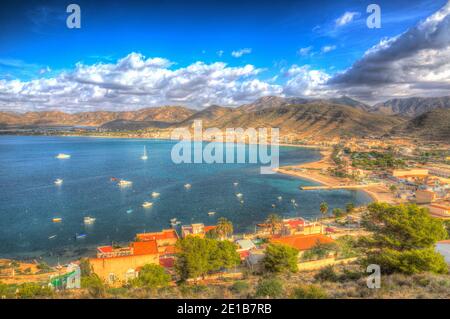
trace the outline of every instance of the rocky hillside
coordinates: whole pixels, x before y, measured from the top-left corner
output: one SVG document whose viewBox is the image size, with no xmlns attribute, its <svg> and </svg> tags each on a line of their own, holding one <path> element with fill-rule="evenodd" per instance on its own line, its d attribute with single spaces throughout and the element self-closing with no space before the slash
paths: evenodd
<svg viewBox="0 0 450 319">
<path fill-rule="evenodd" d="M 431 140 L 439 140 L 449 142 L 450 140 L 450 109 L 435 109 L 424 113 L 393 129 L 392 132 L 395 134 L 400 134 L 417 137 L 422 139 Z"/>
<path fill-rule="evenodd" d="M 84 112 L 70 114 L 57 111 L 43 112 L 30 112 L 24 113 L 0 112 L 0 125 L 5 126 L 43 125 L 69 125 L 92 126 L 100 126 L 106 123 L 117 120 L 134 121 L 147 121 L 170 122 L 170 123 L 183 121 L 195 113 L 193 110 L 183 107 L 177 106 L 163 106 L 165 107 L 147 108 L 135 111 L 114 112 L 106 111 Z"/>
<path fill-rule="evenodd" d="M 393 99 L 374 105 L 371 109 L 372 112 L 375 112 L 389 115 L 396 114 L 409 117 L 414 117 L 435 109 L 443 108 L 444 109 L 450 109 L 450 96 L 445 97 L 430 97 L 426 98 L 420 97 L 415 97 L 399 99 Z"/>
</svg>

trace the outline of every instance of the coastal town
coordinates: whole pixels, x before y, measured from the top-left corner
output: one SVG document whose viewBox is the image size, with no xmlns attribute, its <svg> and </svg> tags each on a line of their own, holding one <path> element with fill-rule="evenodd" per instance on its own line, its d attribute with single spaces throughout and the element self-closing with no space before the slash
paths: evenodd
<svg viewBox="0 0 450 319">
<path fill-rule="evenodd" d="M 201 285 L 227 285 L 231 282 L 242 282 L 251 274 L 262 274 L 268 266 L 269 256 L 277 246 L 294 253 L 293 260 L 296 274 L 318 272 L 335 267 L 352 267 L 358 260 L 358 251 L 349 247 L 349 243 L 371 234 L 371 230 L 364 226 L 364 217 L 368 210 L 367 206 L 356 207 L 352 202 L 328 212 L 328 203 L 322 202 L 316 206 L 322 215 L 321 219 L 309 220 L 299 217 L 287 218 L 277 214 L 270 214 L 266 220 L 257 221 L 254 233 L 234 234 L 232 221 L 219 217 L 217 225 L 206 225 L 199 223 L 180 225 L 173 223 L 172 227 L 154 232 L 139 233 L 126 244 L 100 246 L 90 255 L 63 265 L 50 266 L 42 261 L 1 260 L 0 271 L 1 294 L 5 297 L 27 297 L 26 293 L 21 293 L 21 288 L 30 285 L 40 291 L 47 291 L 48 296 L 63 292 L 71 296 L 77 295 L 77 291 L 89 291 L 89 285 L 114 288 L 138 285 L 141 280 L 160 271 L 159 276 L 164 275 L 169 286 L 176 286 L 180 281 L 194 287 Z M 353 138 L 314 143 L 290 140 L 285 136 L 283 145 L 319 148 L 323 158 L 315 162 L 281 167 L 276 172 L 314 181 L 318 186 L 301 186 L 301 190 L 306 192 L 321 189 L 352 189 L 364 191 L 371 197 L 374 203 L 384 203 L 393 207 L 415 207 L 422 210 L 431 219 L 441 221 L 448 229 L 450 217 L 450 154 L 448 145 L 418 144 L 406 139 L 385 140 Z M 219 249 L 215 254 L 224 254 L 228 256 L 216 267 L 203 270 L 197 265 L 187 265 L 197 249 L 201 252 L 202 240 L 230 244 Z M 450 242 L 443 238 L 435 243 L 434 249 L 445 258 L 445 263 L 450 264 Z M 13 294 L 8 287 L 15 287 Z M 188 271 L 191 267 L 198 270 Z"/>
</svg>

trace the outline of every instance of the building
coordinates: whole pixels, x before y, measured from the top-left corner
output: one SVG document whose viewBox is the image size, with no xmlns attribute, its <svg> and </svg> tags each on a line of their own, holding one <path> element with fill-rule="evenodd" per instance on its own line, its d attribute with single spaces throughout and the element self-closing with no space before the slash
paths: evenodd
<svg viewBox="0 0 450 319">
<path fill-rule="evenodd" d="M 400 180 L 406 180 L 412 182 L 425 179 L 429 174 L 429 170 L 427 169 L 419 169 L 415 168 L 417 169 L 397 170 L 393 170 L 392 172 L 392 176 L 397 179 Z"/>
<path fill-rule="evenodd" d="M 81 289 L 81 271 L 79 265 L 71 263 L 66 267 L 64 274 L 59 275 L 51 277 L 49 285 L 54 288 L 59 290 L 72 289 Z"/>
<path fill-rule="evenodd" d="M 417 204 L 428 204 L 436 200 L 437 196 L 435 192 L 428 190 L 420 190 L 420 189 L 416 191 L 415 195 Z"/>
<path fill-rule="evenodd" d="M 166 246 L 175 245 L 179 237 L 175 229 L 165 229 L 160 232 L 140 233 L 136 235 L 136 240 L 139 241 L 156 241 L 158 247 L 162 246 Z"/>
<path fill-rule="evenodd" d="M 183 225 L 181 228 L 181 234 L 183 238 L 187 237 L 188 236 L 197 236 L 203 238 L 207 232 L 212 230 L 216 228 L 216 226 L 206 226 L 202 223 L 193 223 L 195 224 L 187 225 Z"/>
<path fill-rule="evenodd" d="M 437 252 L 438 252 L 445 257 L 444 258 L 447 264 L 450 265 L 450 240 L 444 240 L 437 243 L 435 248 Z"/>
<path fill-rule="evenodd" d="M 431 214 L 436 216 L 439 217 L 450 218 L 450 202 L 446 201 L 447 202 L 439 202 L 431 203 L 428 207 Z"/>
<path fill-rule="evenodd" d="M 312 234 L 310 235 L 295 235 L 279 237 L 274 238 L 270 239 L 270 242 L 276 244 L 283 244 L 294 248 L 300 251 L 300 256 L 304 252 L 311 249 L 319 244 L 329 244 L 335 241 L 331 238 L 322 234 Z"/>
<path fill-rule="evenodd" d="M 289 219 L 283 219 L 281 234 L 284 236 L 295 235 L 299 235 L 320 234 L 324 232 L 323 225 L 320 223 L 309 222 L 301 218 L 293 218 Z"/>
<path fill-rule="evenodd" d="M 137 242 L 133 242 L 127 247 L 102 246 L 97 248 L 97 258 L 90 258 L 89 261 L 93 271 L 95 273 L 106 282 L 110 284 L 116 284 L 125 282 L 138 276 L 139 268 L 147 264 L 160 264 L 159 255 L 157 243 L 154 239 L 149 241 Z"/>
</svg>

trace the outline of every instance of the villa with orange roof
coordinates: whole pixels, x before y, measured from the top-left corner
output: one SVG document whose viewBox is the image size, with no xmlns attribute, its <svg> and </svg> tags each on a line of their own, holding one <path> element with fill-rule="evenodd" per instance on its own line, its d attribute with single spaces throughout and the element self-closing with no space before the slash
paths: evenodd
<svg viewBox="0 0 450 319">
<path fill-rule="evenodd" d="M 97 248 L 97 257 L 88 259 L 94 273 L 98 275 L 101 279 L 110 284 L 119 284 L 135 278 L 138 276 L 139 268 L 147 264 L 160 264 L 159 255 L 157 243 L 154 239 L 153 241 L 133 242 L 127 247 L 102 246 Z"/>
<path fill-rule="evenodd" d="M 327 244 L 332 243 L 335 241 L 329 237 L 322 234 L 311 234 L 309 235 L 294 235 L 278 237 L 270 238 L 270 242 L 274 244 L 281 244 L 289 246 L 294 248 L 298 250 L 300 256 L 306 251 L 311 249 L 318 244 Z"/>
</svg>

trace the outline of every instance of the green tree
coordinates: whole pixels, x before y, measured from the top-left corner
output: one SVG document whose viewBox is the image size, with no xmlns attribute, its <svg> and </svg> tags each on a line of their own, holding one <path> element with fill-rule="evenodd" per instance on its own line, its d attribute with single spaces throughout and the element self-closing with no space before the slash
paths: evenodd
<svg viewBox="0 0 450 319">
<path fill-rule="evenodd" d="M 141 287 L 149 289 L 155 289 L 162 288 L 168 286 L 171 278 L 169 274 L 165 270 L 161 265 L 148 264 L 143 266 L 139 273 L 139 277 L 131 281 L 131 285 L 137 287 Z"/>
<path fill-rule="evenodd" d="M 346 209 L 346 213 L 349 214 L 353 213 L 355 209 L 355 207 L 354 203 L 350 202 L 348 204 L 347 202 Z"/>
<path fill-rule="evenodd" d="M 95 298 L 99 298 L 104 297 L 106 290 L 106 288 L 102 280 L 94 273 L 90 274 L 92 275 L 81 277 L 81 287 L 88 290 L 89 294 L 93 297 Z"/>
<path fill-rule="evenodd" d="M 281 217 L 279 215 L 275 214 L 271 214 L 267 217 L 266 222 L 266 224 L 269 225 L 269 226 L 271 230 L 271 234 L 273 235 L 281 229 L 282 221 Z"/>
<path fill-rule="evenodd" d="M 379 264 L 385 273 L 399 272 L 411 274 L 428 271 L 439 273 L 447 273 L 448 269 L 444 259 L 440 254 L 434 251 L 434 245 L 438 241 L 446 238 L 447 233 L 441 221 L 430 216 L 427 210 L 416 205 L 401 205 L 395 206 L 384 203 L 373 203 L 368 206 L 368 212 L 363 215 L 362 221 L 365 228 L 374 234 L 369 237 L 365 237 L 361 240 L 361 244 L 366 248 L 366 263 L 373 264 Z"/>
<path fill-rule="evenodd" d="M 332 211 L 332 215 L 336 218 L 338 218 L 344 216 L 344 211 L 343 213 L 342 209 L 338 208 L 334 208 Z"/>
<path fill-rule="evenodd" d="M 54 293 L 52 289 L 46 285 L 42 285 L 37 283 L 24 283 L 19 286 L 17 296 L 22 299 L 43 298 L 47 298 L 52 297 Z"/>
<path fill-rule="evenodd" d="M 320 205 L 320 211 L 324 217 L 326 217 L 329 207 L 327 203 L 326 202 L 322 202 Z"/>
<path fill-rule="evenodd" d="M 175 266 L 176 271 L 182 280 L 189 278 L 205 277 L 210 272 L 218 271 L 224 268 L 230 268 L 240 264 L 240 257 L 236 250 L 236 246 L 232 243 L 228 241 L 223 241 L 207 238 L 201 238 L 193 236 L 189 236 L 177 242 L 177 246 L 179 250 Z"/>
<path fill-rule="evenodd" d="M 261 298 L 281 298 L 284 294 L 284 290 L 282 281 L 276 278 L 269 278 L 265 279 L 261 279 L 258 284 L 256 288 L 256 291 L 255 296 Z"/>
<path fill-rule="evenodd" d="M 390 191 L 394 194 L 396 193 L 398 189 L 396 185 L 392 184 L 389 188 Z"/>
<path fill-rule="evenodd" d="M 285 245 L 277 244 L 269 244 L 266 250 L 265 256 L 263 260 L 263 264 L 266 271 L 275 273 L 290 272 L 297 272 L 298 268 L 297 266 L 298 260 L 298 250 L 294 248 Z"/>
<path fill-rule="evenodd" d="M 81 273 L 81 276 L 90 276 L 93 272 L 92 273 L 92 268 L 89 262 L 89 259 L 87 258 L 81 258 L 80 261 L 79 265 Z"/>
<path fill-rule="evenodd" d="M 325 290 L 324 291 L 321 287 L 314 285 L 301 285 L 294 289 L 294 290 L 291 296 L 294 299 L 326 299 L 328 296 Z"/>
<path fill-rule="evenodd" d="M 223 217 L 220 217 L 218 221 L 217 226 L 215 229 L 216 232 L 219 237 L 219 238 L 223 239 L 228 237 L 233 234 L 233 226 L 232 222 Z"/>
</svg>

